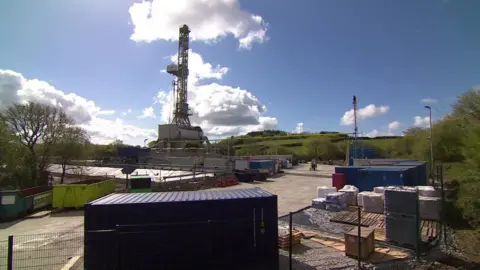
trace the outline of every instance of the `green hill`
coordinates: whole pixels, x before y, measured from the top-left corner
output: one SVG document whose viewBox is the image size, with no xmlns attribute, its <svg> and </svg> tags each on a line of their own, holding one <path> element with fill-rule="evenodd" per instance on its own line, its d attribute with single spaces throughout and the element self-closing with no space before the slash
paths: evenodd
<svg viewBox="0 0 480 270">
<path fill-rule="evenodd" d="M 236 155 L 284 154 L 291 154 L 301 159 L 308 159 L 314 156 L 318 156 L 324 159 L 344 159 L 347 144 L 352 143 L 352 137 L 345 133 L 323 131 L 318 133 L 304 134 L 289 134 L 283 131 L 273 130 L 266 130 L 268 131 L 252 132 L 245 135 L 223 140 L 218 143 L 227 144 L 229 140 L 235 147 L 236 151 Z M 379 157 L 389 157 L 389 151 L 398 139 L 398 136 L 385 136 L 376 138 L 362 137 L 357 137 L 358 147 L 372 148 L 377 150 Z"/>
</svg>

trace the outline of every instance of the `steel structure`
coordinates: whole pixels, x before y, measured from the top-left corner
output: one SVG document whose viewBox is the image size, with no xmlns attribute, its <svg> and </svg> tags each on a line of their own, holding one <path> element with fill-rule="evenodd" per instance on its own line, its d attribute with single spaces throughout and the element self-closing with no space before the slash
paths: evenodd
<svg viewBox="0 0 480 270">
<path fill-rule="evenodd" d="M 188 77 L 189 73 L 188 64 L 189 36 L 190 30 L 187 25 L 182 25 L 179 30 L 179 35 L 178 54 L 177 63 L 172 64 L 167 67 L 167 72 L 172 75 L 176 76 L 176 81 L 173 85 L 174 91 L 174 96 L 175 100 L 173 101 L 175 105 L 173 113 L 173 118 L 171 123 L 183 128 L 190 128 L 191 124 L 189 119 L 190 113 L 188 103 Z"/>
<path fill-rule="evenodd" d="M 353 149 L 353 153 L 354 157 L 352 158 L 356 158 L 357 138 L 358 133 L 357 116 L 357 99 L 355 95 L 353 97 L 353 104 L 354 122 L 354 138 Z"/>
</svg>

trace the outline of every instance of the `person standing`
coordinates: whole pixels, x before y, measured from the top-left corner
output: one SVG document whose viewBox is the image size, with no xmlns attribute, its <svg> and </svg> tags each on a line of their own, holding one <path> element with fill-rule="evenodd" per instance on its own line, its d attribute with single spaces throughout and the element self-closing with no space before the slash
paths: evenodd
<svg viewBox="0 0 480 270">
<path fill-rule="evenodd" d="M 312 163 L 312 167 L 313 171 L 316 171 L 316 160 L 314 157 L 311 162 Z"/>
</svg>

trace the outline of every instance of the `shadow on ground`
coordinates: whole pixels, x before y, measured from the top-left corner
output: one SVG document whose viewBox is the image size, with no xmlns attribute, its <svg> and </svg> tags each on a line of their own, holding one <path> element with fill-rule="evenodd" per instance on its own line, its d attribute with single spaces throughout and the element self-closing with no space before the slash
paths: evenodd
<svg viewBox="0 0 480 270">
<path fill-rule="evenodd" d="M 10 221 L 1 221 L 0 224 L 0 229 L 6 229 L 24 220 L 24 218 L 21 218 L 16 220 Z"/>
<path fill-rule="evenodd" d="M 50 217 L 69 217 L 82 216 L 84 215 L 84 211 L 82 210 L 69 209 L 65 209 L 57 212 L 52 212 L 50 215 Z"/>
<path fill-rule="evenodd" d="M 316 268 L 314 267 L 298 261 L 292 258 L 292 269 L 299 270 L 316 270 Z M 288 255 L 284 255 L 280 254 L 279 257 L 279 270 L 286 270 L 290 269 L 289 266 L 289 259 Z"/>
<path fill-rule="evenodd" d="M 268 180 L 260 181 L 249 182 L 246 184 L 259 185 L 266 183 L 274 182 L 276 181 L 270 180 L 266 179 Z"/>
<path fill-rule="evenodd" d="M 277 179 L 282 177 L 286 175 L 285 174 L 284 172 L 280 172 L 274 175 L 269 177 L 269 178 L 273 179 Z"/>
</svg>

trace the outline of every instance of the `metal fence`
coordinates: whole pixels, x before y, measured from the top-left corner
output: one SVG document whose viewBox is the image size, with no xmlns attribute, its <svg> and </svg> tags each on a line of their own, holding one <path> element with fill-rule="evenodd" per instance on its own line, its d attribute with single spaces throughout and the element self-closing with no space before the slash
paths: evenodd
<svg viewBox="0 0 480 270">
<path fill-rule="evenodd" d="M 0 269 L 64 269 L 65 265 L 69 269 L 76 269 L 72 268 L 75 264 L 83 255 L 83 242 L 84 244 L 83 232 L 68 232 L 64 233 L 52 233 L 29 235 L 25 235 L 9 236 L 8 241 L 0 241 Z"/>
<path fill-rule="evenodd" d="M 5 241 L 0 241 L 0 269 L 7 269 L 8 250 L 8 241 L 4 240 Z"/>
</svg>

